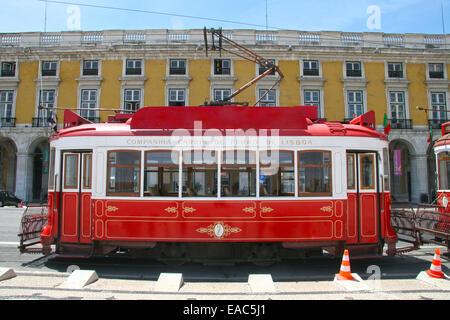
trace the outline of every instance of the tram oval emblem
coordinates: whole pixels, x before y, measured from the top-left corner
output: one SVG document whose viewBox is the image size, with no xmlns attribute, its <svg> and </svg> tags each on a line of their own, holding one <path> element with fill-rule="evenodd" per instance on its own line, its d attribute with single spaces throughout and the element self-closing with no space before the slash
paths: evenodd
<svg viewBox="0 0 450 320">
<path fill-rule="evenodd" d="M 224 228 L 222 224 L 221 223 L 217 223 L 214 228 L 214 233 L 217 238 L 221 238 L 223 236 L 224 232 Z"/>
</svg>

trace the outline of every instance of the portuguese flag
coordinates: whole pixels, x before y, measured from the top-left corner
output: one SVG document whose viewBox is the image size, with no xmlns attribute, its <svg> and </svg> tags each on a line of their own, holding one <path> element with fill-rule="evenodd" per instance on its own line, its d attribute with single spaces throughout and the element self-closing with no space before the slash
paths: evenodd
<svg viewBox="0 0 450 320">
<path fill-rule="evenodd" d="M 384 132 L 387 136 L 388 135 L 391 129 L 391 126 L 388 120 L 387 115 L 388 114 L 384 113 L 384 120 L 383 124 L 384 128 Z"/>
</svg>

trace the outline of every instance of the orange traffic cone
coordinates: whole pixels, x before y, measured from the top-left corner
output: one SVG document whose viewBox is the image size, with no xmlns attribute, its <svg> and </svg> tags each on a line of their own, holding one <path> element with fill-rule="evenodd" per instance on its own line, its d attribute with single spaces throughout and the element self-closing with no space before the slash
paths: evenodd
<svg viewBox="0 0 450 320">
<path fill-rule="evenodd" d="M 21 201 L 19 205 L 19 208 L 23 208 L 23 201 Z"/>
<path fill-rule="evenodd" d="M 338 280 L 356 280 L 351 274 L 350 261 L 349 257 L 349 253 L 347 249 L 344 252 L 344 253 L 339 274 L 336 274 L 337 281 Z"/>
<path fill-rule="evenodd" d="M 438 247 L 435 252 L 434 256 L 430 269 L 426 271 L 426 274 L 431 277 L 436 278 L 445 278 L 445 276 L 441 268 L 440 250 Z"/>
</svg>

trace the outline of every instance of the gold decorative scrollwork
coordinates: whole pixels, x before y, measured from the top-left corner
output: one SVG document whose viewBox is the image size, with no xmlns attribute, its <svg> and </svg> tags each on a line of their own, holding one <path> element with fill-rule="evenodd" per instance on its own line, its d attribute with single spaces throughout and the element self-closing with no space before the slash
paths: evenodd
<svg viewBox="0 0 450 320">
<path fill-rule="evenodd" d="M 237 227 L 232 227 L 229 225 L 222 222 L 217 222 L 217 223 L 209 225 L 208 227 L 203 227 L 196 229 L 196 232 L 202 233 L 206 233 L 211 237 L 215 237 L 213 238 L 220 239 L 226 237 L 233 233 L 238 233 L 242 231 L 243 230 Z"/>
<path fill-rule="evenodd" d="M 119 209 L 115 206 L 107 206 L 106 211 L 107 212 L 115 212 Z"/>
<path fill-rule="evenodd" d="M 176 213 L 178 212 L 178 208 L 176 207 L 168 207 L 163 210 L 167 211 L 169 213 Z"/>
<path fill-rule="evenodd" d="M 325 212 L 332 212 L 332 206 L 325 206 L 319 209 L 322 211 Z"/>
<path fill-rule="evenodd" d="M 273 211 L 274 209 L 270 207 L 261 207 L 261 213 L 268 213 Z"/>
<path fill-rule="evenodd" d="M 196 211 L 196 209 L 192 207 L 183 207 L 183 213 L 191 213 Z"/>
<path fill-rule="evenodd" d="M 241 210 L 247 213 L 256 213 L 256 209 L 253 207 L 246 207 Z"/>
</svg>

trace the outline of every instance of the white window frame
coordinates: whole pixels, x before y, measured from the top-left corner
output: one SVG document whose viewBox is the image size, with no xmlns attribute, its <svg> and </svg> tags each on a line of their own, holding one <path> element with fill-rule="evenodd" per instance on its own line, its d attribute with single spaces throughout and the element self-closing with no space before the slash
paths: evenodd
<svg viewBox="0 0 450 320">
<path fill-rule="evenodd" d="M 322 75 L 322 69 L 321 62 L 320 60 L 312 59 L 304 59 L 306 60 L 302 60 L 300 64 L 301 69 L 301 73 L 300 73 L 302 77 L 321 77 Z M 304 73 L 305 69 L 304 64 L 307 63 L 308 63 L 311 68 L 312 61 L 313 62 L 317 63 L 318 70 L 318 74 L 316 75 L 305 75 Z M 309 69 L 307 70 L 311 70 L 313 69 Z"/>
<path fill-rule="evenodd" d="M 125 58 L 123 61 L 123 75 L 124 77 L 143 76 L 145 72 L 145 59 L 139 58 Z M 127 74 L 128 64 L 130 62 L 134 63 L 133 64 L 134 70 L 136 62 L 140 62 L 141 66 L 141 70 L 140 74 Z"/>
<path fill-rule="evenodd" d="M 232 88 L 228 88 L 218 87 L 212 89 L 212 93 L 211 100 L 214 101 L 223 101 L 225 97 L 224 92 L 225 91 L 229 91 L 228 97 L 229 95 L 230 97 L 233 92 Z M 216 92 L 219 92 L 220 90 L 220 93 L 221 99 L 216 100 Z M 232 98 L 231 101 L 233 100 Z"/>
<path fill-rule="evenodd" d="M 86 108 L 85 110 L 83 107 L 83 104 L 88 104 L 88 108 L 87 109 L 98 108 L 99 94 L 99 89 L 93 88 L 81 88 L 80 91 L 80 97 L 79 102 L 80 108 L 79 112 L 80 116 L 85 117 L 83 118 L 89 119 L 98 118 L 98 110 L 87 110 L 87 117 L 85 116 L 84 112 L 86 112 Z M 86 100 L 88 101 L 83 100 L 83 92 L 84 92 L 87 91 L 91 92 L 95 91 L 95 100 Z M 94 116 L 90 117 L 89 116 L 90 112 L 94 114 Z"/>
<path fill-rule="evenodd" d="M 362 96 L 361 102 L 362 106 L 361 115 L 365 113 L 367 112 L 367 97 L 366 90 L 362 88 L 347 88 L 345 91 L 345 104 L 346 108 L 345 113 L 347 119 L 352 119 L 354 114 L 350 114 L 350 109 L 349 109 L 351 104 L 358 104 L 356 103 L 351 103 L 349 100 L 349 93 L 352 92 L 361 92 Z M 356 117 L 360 116 L 360 115 L 356 115 Z"/>
<path fill-rule="evenodd" d="M 426 64 L 426 74 L 427 80 L 435 81 L 439 81 L 446 80 L 447 78 L 447 72 L 446 63 L 440 62 L 431 62 Z M 443 70 L 442 69 L 443 74 L 443 78 L 431 78 L 430 76 L 430 72 L 433 71 L 431 66 L 433 65 L 441 65 Z"/>
<path fill-rule="evenodd" d="M 15 112 L 16 94 L 16 90 L 14 89 L 5 89 L 0 88 L 0 118 L 1 122 L 0 123 L 0 127 L 3 127 L 4 122 L 6 124 L 5 119 L 11 119 L 15 118 Z M 6 99 L 11 92 L 12 94 L 12 101 L 1 101 L 2 95 L 5 91 L 6 95 Z M 5 114 L 6 109 L 9 109 L 8 107 L 10 104 L 10 115 L 8 118 Z M 1 108 L 4 104 L 5 108 Z"/>
<path fill-rule="evenodd" d="M 188 106 L 188 90 L 187 88 L 177 87 L 168 87 L 167 90 L 166 106 L 170 106 L 170 102 L 177 102 L 184 101 L 184 106 Z M 175 90 L 176 92 L 176 100 L 171 100 L 171 92 Z M 179 98 L 179 92 L 183 91 L 184 100 L 178 100 Z"/>
<path fill-rule="evenodd" d="M 141 108 L 142 108 L 143 104 L 142 105 L 143 99 L 143 95 L 144 91 L 142 88 L 134 87 L 126 87 L 122 89 L 122 106 L 121 110 L 126 111 L 131 111 L 126 108 L 128 102 L 129 103 L 133 103 L 137 102 L 139 103 L 139 107 L 135 110 L 133 111 L 135 112 Z M 139 100 L 126 100 L 127 98 L 127 91 L 133 91 L 133 98 L 135 92 L 139 92 Z"/>
<path fill-rule="evenodd" d="M 60 67 L 60 63 L 59 61 L 51 60 L 41 60 L 39 64 L 39 76 L 42 77 L 59 77 Z M 55 71 L 55 75 L 47 75 L 43 76 L 42 72 L 44 67 L 47 65 L 45 64 L 49 64 L 50 68 L 53 65 L 55 65 L 56 70 Z M 50 70 L 52 69 L 47 69 Z"/>
<path fill-rule="evenodd" d="M 279 88 L 274 88 L 259 102 L 258 106 L 264 107 L 265 106 L 261 104 L 270 104 L 270 106 L 278 106 L 279 97 L 278 96 L 279 92 Z M 269 88 L 265 88 L 259 87 L 257 89 L 257 100 L 259 100 L 262 95 L 264 95 Z M 269 97 L 273 95 L 274 96 L 274 100 L 268 100 Z"/>
<path fill-rule="evenodd" d="M 81 65 L 80 76 L 83 77 L 100 77 L 101 75 L 101 71 L 102 61 L 98 59 L 85 59 L 81 61 Z M 85 65 L 85 64 L 89 62 L 97 62 L 97 69 L 98 71 L 96 75 L 84 75 Z"/>
<path fill-rule="evenodd" d="M 319 98 L 317 109 L 318 114 L 318 118 L 324 118 L 323 101 L 323 92 L 322 88 L 317 88 L 303 87 L 301 93 L 301 104 L 307 106 L 316 106 L 316 103 L 313 101 L 307 101 L 306 98 L 306 92 L 318 92 L 319 94 L 318 98 Z"/>
<path fill-rule="evenodd" d="M 167 76 L 187 76 L 189 73 L 188 65 L 189 67 L 188 59 L 184 58 L 169 58 L 167 64 L 167 73 L 166 71 Z M 181 74 L 172 74 L 170 73 L 172 62 L 176 62 L 178 66 L 178 64 L 182 61 L 183 61 L 185 65 L 184 67 L 185 71 L 185 73 Z"/>
<path fill-rule="evenodd" d="M 386 75 L 386 79 L 406 79 L 406 64 L 402 62 L 386 62 L 386 71 L 385 69 Z M 390 77 L 389 74 L 389 65 L 392 65 L 390 64 L 395 65 L 400 65 L 402 69 L 402 77 Z M 395 71 L 399 71 L 397 70 L 392 70 Z"/>
<path fill-rule="evenodd" d="M 234 66 L 233 59 L 229 58 L 213 58 L 215 59 L 211 59 L 211 75 L 214 76 L 218 76 L 227 77 L 233 76 L 234 72 Z M 228 60 L 230 64 L 230 73 L 228 74 L 216 74 L 215 71 L 215 60 L 222 60 L 222 65 L 223 63 L 223 61 Z M 222 66 L 223 68 L 223 65 Z"/>
<path fill-rule="evenodd" d="M 365 77 L 364 72 L 363 62 L 361 61 L 350 60 L 346 60 L 343 64 L 343 72 L 344 78 L 353 79 L 362 79 Z M 355 64 L 359 64 L 361 75 L 357 76 L 348 76 L 347 73 L 347 64 L 352 64 L 352 66 Z"/>
</svg>

